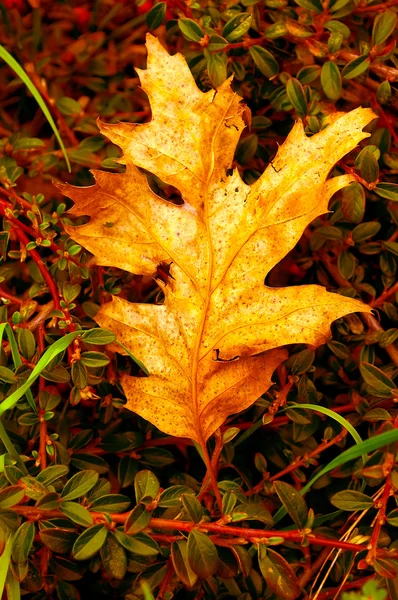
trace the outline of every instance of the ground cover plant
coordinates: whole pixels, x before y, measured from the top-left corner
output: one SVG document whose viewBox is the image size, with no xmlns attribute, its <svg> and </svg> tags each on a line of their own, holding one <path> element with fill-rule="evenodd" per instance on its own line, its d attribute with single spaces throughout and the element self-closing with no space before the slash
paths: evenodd
<svg viewBox="0 0 398 600">
<path fill-rule="evenodd" d="M 375 598 L 398 598 L 397 417 L 397 307 L 397 110 L 396 1 L 375 2 L 292 0 L 225 2 L 61 2 L 2 0 L 1 10 L 0 193 L 1 402 L 0 407 L 0 586 L 5 598 L 83 598 L 87 593 L 106 598 L 241 598 Z"/>
</svg>

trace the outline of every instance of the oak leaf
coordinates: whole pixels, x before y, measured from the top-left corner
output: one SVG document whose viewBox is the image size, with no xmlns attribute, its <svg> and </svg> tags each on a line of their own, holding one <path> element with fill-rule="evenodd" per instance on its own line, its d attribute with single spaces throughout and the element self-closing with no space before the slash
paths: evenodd
<svg viewBox="0 0 398 600">
<path fill-rule="evenodd" d="M 355 311 L 371 312 L 361 301 L 328 292 L 317 284 L 275 289 L 264 285 L 265 276 L 295 246 L 307 225 L 327 210 L 330 197 L 354 179 L 348 175 L 326 179 L 335 164 L 369 134 L 361 131 L 375 116 L 370 109 L 359 109 L 335 117 L 325 130 L 307 139 L 301 121 L 296 123 L 271 164 L 252 186 L 245 185 L 237 170 L 230 170 L 238 140 L 245 125 L 243 118 L 245 108 L 227 80 L 217 91 L 200 92 L 182 55 L 170 56 L 155 37 L 147 36 L 147 69 L 138 71 L 143 90 L 148 94 L 153 119 L 146 124 L 100 124 L 100 131 L 123 150 L 124 175 L 93 171 L 97 183 L 88 189 L 62 185 L 64 193 L 74 200 L 73 214 L 91 216 L 88 224 L 66 228 L 69 234 L 93 254 L 98 265 L 113 266 L 137 274 L 155 275 L 159 264 L 170 264 L 170 276 L 167 283 L 158 282 L 164 292 L 163 305 L 136 304 L 117 297 L 102 307 L 96 317 L 98 324 L 113 331 L 124 345 L 146 365 L 150 377 L 120 376 L 128 407 L 169 435 L 190 437 L 203 445 L 229 415 L 246 409 L 270 387 L 273 371 L 288 355 L 280 346 L 299 342 L 315 346 L 327 342 L 331 321 Z M 184 203 L 179 206 L 161 198 L 153 192 L 142 169 L 180 190 Z"/>
</svg>

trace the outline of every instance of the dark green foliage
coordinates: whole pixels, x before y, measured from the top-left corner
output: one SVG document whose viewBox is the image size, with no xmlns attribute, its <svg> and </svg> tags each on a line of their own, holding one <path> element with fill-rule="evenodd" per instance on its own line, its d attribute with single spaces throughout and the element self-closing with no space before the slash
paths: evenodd
<svg viewBox="0 0 398 600">
<path fill-rule="evenodd" d="M 0 0 L 0 36 L 5 50 L 23 67 L 45 102 L 65 144 L 71 173 L 54 135 L 31 93 L 1 53 L 0 162 L 0 334 L 0 586 L 8 599 L 75 600 L 89 596 L 129 600 L 219 598 L 245 600 L 307 597 L 319 572 L 326 588 L 317 597 L 350 600 L 398 598 L 397 420 L 398 316 L 397 304 L 398 198 L 396 3 L 357 2 L 352 0 L 243 0 L 239 2 L 124 0 L 55 1 Z M 67 213 L 72 204 L 51 183 L 92 184 L 91 168 L 122 172 L 119 149 L 99 134 L 96 121 L 141 123 L 150 119 L 150 109 L 134 68 L 145 68 L 145 33 L 151 30 L 171 52 L 182 51 L 201 90 L 208 91 L 233 76 L 232 85 L 251 110 L 234 161 L 246 183 L 253 184 L 271 160 L 297 118 L 301 118 L 308 137 L 322 130 L 337 112 L 370 105 L 379 117 L 368 127 L 370 137 L 335 167 L 332 175 L 351 174 L 356 180 L 332 198 L 330 213 L 313 221 L 294 250 L 270 274 L 265 284 L 276 286 L 318 283 L 342 295 L 359 298 L 374 307 L 374 315 L 352 314 L 333 324 L 332 337 L 317 350 L 298 345 L 289 348 L 290 356 L 274 376 L 275 385 L 244 414 L 232 416 L 209 445 L 223 505 L 221 516 L 199 455 L 191 440 L 167 437 L 126 409 L 118 374 L 147 375 L 145 368 L 135 356 L 115 354 L 115 334 L 97 327 L 94 318 L 101 304 L 118 294 L 134 302 L 162 302 L 157 282 L 91 263 L 88 254 L 65 233 L 64 225 L 85 222 Z M 167 200 L 179 202 L 174 189 L 148 176 L 149 186 Z M 167 280 L 167 267 L 161 264 L 157 279 Z"/>
</svg>

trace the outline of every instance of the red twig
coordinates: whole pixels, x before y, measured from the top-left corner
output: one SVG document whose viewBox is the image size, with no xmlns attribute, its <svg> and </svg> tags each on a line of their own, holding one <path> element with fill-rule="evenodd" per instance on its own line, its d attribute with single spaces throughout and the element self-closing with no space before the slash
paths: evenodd
<svg viewBox="0 0 398 600">
<path fill-rule="evenodd" d="M 190 7 L 182 0 L 169 0 L 169 5 L 173 5 L 183 13 L 186 17 L 190 18 L 192 17 L 192 13 Z"/>
<path fill-rule="evenodd" d="M 340 442 L 347 434 L 347 430 L 343 429 L 340 433 L 330 440 L 322 443 L 315 449 L 309 453 L 301 457 L 299 457 L 284 469 L 278 473 L 270 477 L 269 481 L 274 481 L 279 479 L 288 473 L 295 470 L 303 465 L 308 459 L 313 458 L 322 452 L 336 444 Z"/>
<path fill-rule="evenodd" d="M 133 450 L 138 453 L 140 450 L 145 448 L 152 447 L 165 446 L 170 445 L 179 447 L 192 446 L 193 444 L 192 440 L 185 438 L 177 438 L 170 436 L 172 437 L 156 438 L 152 438 L 145 441 Z"/>
<path fill-rule="evenodd" d="M 59 292 L 57 286 L 46 267 L 38 252 L 34 249 L 27 250 L 36 264 L 46 283 L 53 298 L 54 304 L 54 308 L 61 310 Z M 9 214 L 7 214 L 7 209 L 10 208 L 5 202 L 0 202 L 0 214 L 12 223 L 14 232 L 20 242 L 26 247 L 30 241 L 25 232 L 28 227 Z"/>
<path fill-rule="evenodd" d="M 21 305 L 23 301 L 22 300 L 6 291 L 0 285 L 0 298 L 3 298 L 8 300 L 12 303 L 18 304 Z"/>
<path fill-rule="evenodd" d="M 366 6 L 359 6 L 352 12 L 354 13 L 375 12 L 384 12 L 388 7 L 393 6 L 398 4 L 398 0 L 388 0 L 386 2 L 370 6 L 364 5 Z"/>
<path fill-rule="evenodd" d="M 215 435 L 216 443 L 214 451 L 211 459 L 211 463 L 215 478 L 218 472 L 218 465 L 219 457 L 223 447 L 223 441 L 222 434 L 220 429 L 218 429 Z M 198 499 L 201 500 L 204 496 L 207 490 L 210 480 L 210 475 L 208 472 L 202 483 L 202 488 L 198 496 Z"/>
<path fill-rule="evenodd" d="M 388 297 L 398 292 L 398 282 L 396 282 L 392 287 L 386 290 L 376 299 L 372 302 L 371 301 L 370 305 L 372 308 L 376 308 L 383 305 L 385 301 L 386 301 Z"/>
<path fill-rule="evenodd" d="M 301 543 L 305 540 L 312 544 L 356 552 L 367 551 L 367 546 L 363 544 L 357 544 L 329 538 L 312 533 L 299 530 L 290 530 L 286 531 L 243 528 L 235 526 L 222 525 L 215 523 L 195 523 L 186 521 L 152 518 L 149 523 L 147 530 L 163 530 L 184 532 L 188 533 L 193 530 L 197 530 L 221 535 L 234 536 L 255 543 L 266 543 L 267 539 L 277 536 L 282 538 L 286 541 Z M 14 506 L 13 511 L 32 520 L 38 520 L 42 518 L 55 518 L 63 515 L 58 509 L 49 510 L 31 506 Z M 124 524 L 131 513 L 122 513 L 110 514 L 113 524 Z M 376 548 L 377 556 L 388 556 L 392 558 L 398 558 L 398 551 L 394 550 L 390 551 L 383 548 Z M 106 522 L 104 514 L 97 512 L 90 512 L 94 519 L 99 522 Z"/>
<path fill-rule="evenodd" d="M 173 564 L 171 558 L 169 558 L 167 571 L 165 576 L 161 583 L 157 597 L 157 600 L 163 600 L 164 597 L 166 593 L 172 576 L 174 572 L 174 569 Z"/>
<path fill-rule="evenodd" d="M 206 443 L 204 441 L 201 446 L 203 457 L 207 470 L 207 476 L 209 477 L 217 503 L 219 507 L 220 512 L 222 515 L 222 500 L 217 481 L 213 465 L 208 452 Z"/>
<path fill-rule="evenodd" d="M 372 103 L 374 108 L 379 112 L 385 125 L 386 126 L 395 142 L 396 143 L 398 143 L 398 135 L 395 128 L 390 121 L 384 110 L 381 105 L 377 102 L 375 94 L 372 99 Z M 380 125 L 382 125 L 381 122 Z M 395 123 L 395 118 L 394 121 Z"/>
<path fill-rule="evenodd" d="M 60 301 L 60 297 L 57 285 L 51 276 L 38 252 L 34 249 L 29 249 L 31 250 L 27 250 L 32 258 L 36 264 L 45 281 L 53 299 L 55 309 L 61 310 Z M 29 244 L 30 240 L 22 230 L 15 228 L 14 231 L 19 240 L 25 247 Z"/>
<path fill-rule="evenodd" d="M 220 51 L 225 52 L 226 52 L 232 49 L 241 48 L 247 48 L 253 45 L 260 45 L 265 41 L 264 37 L 261 37 L 257 38 L 248 38 L 244 40 L 241 42 L 231 43 Z"/>
<path fill-rule="evenodd" d="M 225 535 L 231 535 L 245 538 L 250 541 L 261 541 L 275 536 L 282 537 L 285 541 L 301 542 L 306 538 L 310 543 L 357 552 L 365 550 L 366 546 L 362 544 L 355 544 L 321 536 L 311 533 L 306 534 L 305 532 L 298 530 L 287 531 L 255 529 L 243 528 L 232 526 L 219 525 L 215 523 L 204 523 L 198 526 L 194 523 L 179 521 L 175 521 L 164 519 L 152 518 L 148 527 L 155 529 L 165 529 L 183 531 L 189 532 L 194 529 Z M 377 549 L 378 554 L 383 555 L 388 552 L 383 549 Z M 122 517 L 123 523 L 128 516 L 117 515 L 111 515 L 117 517 Z M 393 553 L 398 557 L 398 551 Z"/>
<path fill-rule="evenodd" d="M 9 213 L 14 207 L 5 201 L 0 199 L 0 212 L 10 223 L 16 227 L 18 227 L 28 235 L 32 237 L 35 240 L 40 237 L 43 238 L 42 234 L 31 227 L 23 223 L 10 214 Z M 66 258 L 78 266 L 79 266 L 80 262 L 70 255 L 66 252 L 52 240 L 50 240 L 50 248 L 53 252 L 58 254 L 60 250 Z M 18 202 L 22 203 L 23 199 L 15 194 L 14 195 L 6 194 L 12 197 Z M 0 187 L 0 192 L 6 192 L 6 190 Z M 31 205 L 28 203 L 31 210 Z"/>
<path fill-rule="evenodd" d="M 29 210 L 31 210 L 32 206 L 31 203 L 22 197 L 18 196 L 12 188 L 9 190 L 2 187 L 0 187 L 0 192 L 7 196 L 7 197 L 12 198 L 22 206 Z"/>
<path fill-rule="evenodd" d="M 386 480 L 382 496 L 376 505 L 379 510 L 377 516 L 375 525 L 373 529 L 372 534 L 370 541 L 368 545 L 368 552 L 367 556 L 365 560 L 369 565 L 373 564 L 376 557 L 378 539 L 381 531 L 381 528 L 384 524 L 386 520 L 386 513 L 387 503 L 391 493 L 392 489 L 391 477 L 389 475 Z"/>
<path fill-rule="evenodd" d="M 297 457 L 292 463 L 282 470 L 268 479 L 264 479 L 246 493 L 249 496 L 260 493 L 263 489 L 264 481 L 268 481 L 272 482 L 281 478 L 285 475 L 301 467 L 305 462 L 319 454 L 330 447 L 341 441 L 347 434 L 347 430 L 343 429 L 340 433 L 330 440 L 324 442 L 311 452 L 301 457 Z"/>
<path fill-rule="evenodd" d="M 369 67 L 370 71 L 372 71 L 378 75 L 390 81 L 398 81 L 398 69 L 389 66 L 377 61 L 371 61 Z M 349 62 L 359 57 L 359 54 L 355 54 L 351 52 L 344 50 L 340 50 L 338 54 L 338 58 L 346 62 Z"/>
</svg>

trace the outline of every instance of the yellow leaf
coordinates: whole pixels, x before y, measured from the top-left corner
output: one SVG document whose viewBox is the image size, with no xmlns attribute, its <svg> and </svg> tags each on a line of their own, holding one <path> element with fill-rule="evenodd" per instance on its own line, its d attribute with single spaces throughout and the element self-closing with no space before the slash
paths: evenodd
<svg viewBox="0 0 398 600">
<path fill-rule="evenodd" d="M 96 264 L 116 267 L 138 274 L 155 275 L 158 264 L 170 263 L 170 278 L 162 287 L 165 297 L 163 305 L 134 304 L 117 297 L 101 308 L 96 318 L 101 327 L 111 329 L 122 343 L 148 367 L 149 378 L 121 375 L 128 407 L 169 435 L 190 437 L 202 445 L 229 415 L 247 408 L 272 385 L 272 372 L 288 355 L 281 345 L 299 343 L 318 345 L 327 342 L 331 321 L 355 311 L 371 312 L 369 308 L 357 300 L 330 293 L 316 285 L 272 289 L 263 285 L 267 273 L 295 246 L 308 223 L 327 211 L 330 197 L 353 180 L 348 174 L 326 180 L 332 167 L 368 135 L 361 130 L 375 117 L 371 110 L 359 108 L 334 120 L 325 130 L 307 139 L 300 121 L 296 123 L 273 162 L 251 188 L 242 181 L 237 171 L 229 172 L 243 125 L 244 106 L 227 81 L 217 90 L 204 93 L 198 89 L 182 55 L 169 56 L 155 37 L 147 36 L 148 60 L 147 69 L 139 72 L 142 87 L 148 95 L 152 110 L 151 123 L 100 125 L 102 133 L 122 148 L 126 174 L 111 174 L 95 170 L 96 185 L 87 189 L 63 185 L 63 191 L 75 201 L 72 213 L 92 217 L 87 225 L 66 228 L 70 235 L 94 254 Z M 177 206 L 157 196 L 148 185 L 146 177 L 137 167 L 147 170 L 179 190 L 185 203 Z"/>
</svg>

